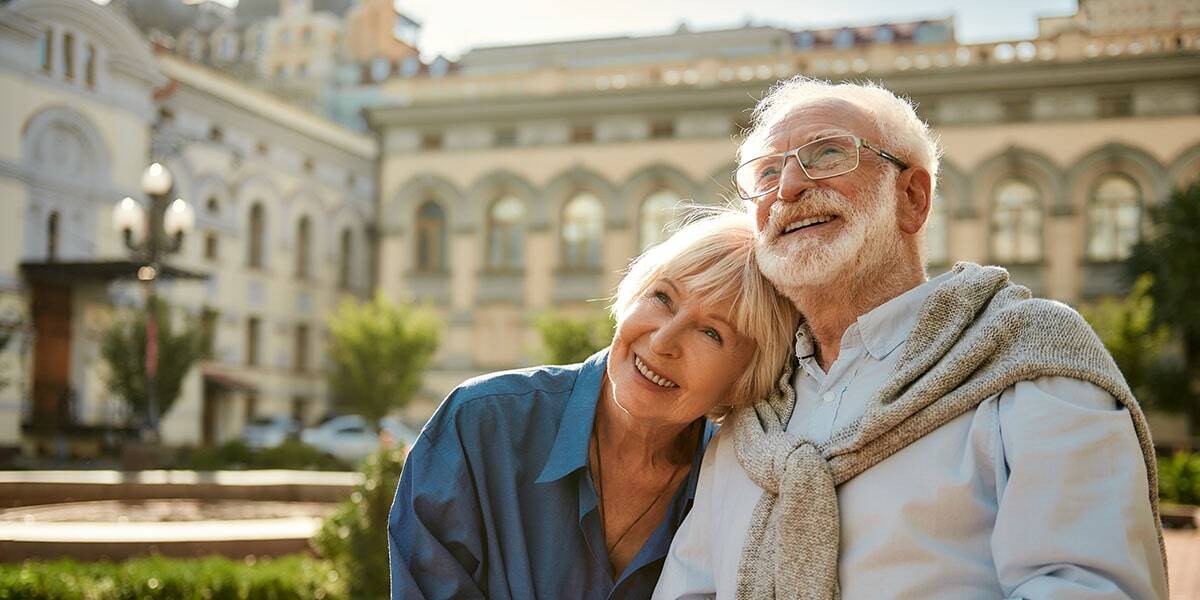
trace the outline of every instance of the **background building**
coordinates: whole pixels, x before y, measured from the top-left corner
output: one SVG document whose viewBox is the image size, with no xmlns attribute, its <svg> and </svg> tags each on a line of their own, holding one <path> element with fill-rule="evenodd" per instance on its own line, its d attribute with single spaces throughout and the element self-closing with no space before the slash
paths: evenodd
<svg viewBox="0 0 1200 600">
<path fill-rule="evenodd" d="M 147 163 L 161 159 L 177 177 L 176 193 L 194 206 L 198 221 L 172 266 L 207 278 L 166 284 L 162 294 L 184 314 L 199 315 L 215 334 L 212 359 L 195 368 L 162 431 L 172 445 L 215 443 L 235 435 L 250 415 L 291 414 L 311 422 L 332 408 L 324 377 L 325 317 L 340 299 L 374 292 L 433 304 L 447 323 L 442 348 L 409 417 L 420 422 L 455 384 L 483 372 L 538 363 L 542 354 L 532 323 L 544 312 L 600 313 L 629 259 L 667 234 L 683 203 L 724 203 L 737 140 L 755 100 L 780 78 L 873 79 L 914 99 L 947 150 L 928 234 L 931 273 L 962 259 L 1003 265 L 1037 293 L 1075 304 L 1125 292 L 1120 263 L 1146 228 L 1145 209 L 1200 173 L 1200 6 L 1181 0 L 1081 0 L 1076 15 L 1040 19 L 1037 38 L 978 44 L 958 43 L 951 17 L 806 30 L 749 24 L 727 29 L 476 48 L 456 60 L 418 57 L 420 25 L 386 0 L 242 0 L 234 10 L 217 1 L 114 0 L 105 8 L 86 0 L 14 0 L 0 4 L 0 318 L 22 323 L 18 337 L 0 356 L 0 448 L 50 451 L 66 430 L 87 435 L 125 422 L 124 404 L 106 390 L 97 336 L 123 309 L 141 306 L 132 262 L 110 220 L 114 204 L 126 195 L 144 203 L 138 180 Z M 1155 435 L 1167 443 L 1183 432 L 1160 420 Z"/>
<path fill-rule="evenodd" d="M 755 99 L 780 78 L 801 74 L 826 79 L 871 79 L 912 98 L 943 141 L 945 155 L 928 236 L 930 272 L 941 272 L 958 259 L 1003 265 L 1035 293 L 1074 303 L 1125 292 L 1120 262 L 1145 229 L 1144 210 L 1200 174 L 1200 29 L 1191 3 L 1083 1 L 1074 17 L 1045 19 L 1037 39 L 978 44 L 957 43 L 950 19 L 807 31 L 754 27 L 631 38 L 626 37 L 475 49 L 465 54 L 447 74 L 394 78 L 384 88 L 403 103 L 368 110 L 382 144 L 379 179 L 380 287 L 390 296 L 427 300 L 442 308 L 449 330 L 423 411 L 465 376 L 538 362 L 539 353 L 531 322 L 544 311 L 599 311 L 630 258 L 660 237 L 678 201 L 721 202 L 727 197 L 736 141 Z M 1161 439 L 1180 433 L 1161 424 Z"/>
</svg>

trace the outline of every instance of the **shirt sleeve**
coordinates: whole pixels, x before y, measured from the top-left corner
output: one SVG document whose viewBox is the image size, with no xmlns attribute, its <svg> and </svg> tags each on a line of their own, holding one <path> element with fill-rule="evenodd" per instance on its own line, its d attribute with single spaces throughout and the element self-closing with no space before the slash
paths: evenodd
<svg viewBox="0 0 1200 600">
<path fill-rule="evenodd" d="M 716 452 L 723 436 L 718 433 L 706 449 L 697 483 L 693 506 L 676 533 L 664 562 L 664 566 L 651 600 L 696 600 L 716 597 L 712 559 L 713 541 L 711 531 L 713 483 L 716 467 Z"/>
<path fill-rule="evenodd" d="M 482 589 L 486 574 L 482 524 L 479 507 L 468 474 L 466 459 L 461 452 L 448 452 L 447 448 L 459 448 L 455 440 L 432 440 L 423 433 L 407 458 L 388 518 L 388 534 L 392 600 L 425 599 L 434 600 L 484 597 Z"/>
<path fill-rule="evenodd" d="M 996 570 L 1004 594 L 1011 599 L 1167 599 L 1165 569 L 1161 559 L 1157 530 L 1151 509 L 1144 460 L 1129 413 L 1111 395 L 1090 383 L 1063 377 L 1046 377 L 1013 386 L 999 396 L 1001 471 L 998 475 L 998 508 L 991 543 Z"/>
</svg>

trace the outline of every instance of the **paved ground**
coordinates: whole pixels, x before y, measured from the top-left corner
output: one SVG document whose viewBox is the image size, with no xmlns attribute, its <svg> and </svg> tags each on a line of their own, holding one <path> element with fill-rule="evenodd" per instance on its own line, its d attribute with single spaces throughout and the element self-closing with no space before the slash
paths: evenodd
<svg viewBox="0 0 1200 600">
<path fill-rule="evenodd" d="M 1171 600 L 1200 600 L 1200 530 L 1165 530 L 1164 535 L 1168 558 Z"/>
</svg>

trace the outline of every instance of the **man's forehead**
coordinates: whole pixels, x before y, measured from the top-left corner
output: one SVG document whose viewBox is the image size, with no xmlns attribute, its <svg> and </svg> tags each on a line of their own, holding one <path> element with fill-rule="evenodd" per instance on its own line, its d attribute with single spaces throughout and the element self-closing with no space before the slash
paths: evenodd
<svg viewBox="0 0 1200 600">
<path fill-rule="evenodd" d="M 797 136 L 818 135 L 822 133 L 849 132 L 863 137 L 877 138 L 877 129 L 871 114 L 859 105 L 843 99 L 830 97 L 809 100 L 791 109 L 773 124 L 768 130 L 767 140 L 789 140 Z"/>
</svg>

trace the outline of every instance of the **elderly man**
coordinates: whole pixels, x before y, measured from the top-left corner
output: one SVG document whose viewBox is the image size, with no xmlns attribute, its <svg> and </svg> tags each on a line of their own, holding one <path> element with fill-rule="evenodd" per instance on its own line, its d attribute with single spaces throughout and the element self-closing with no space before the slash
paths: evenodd
<svg viewBox="0 0 1200 600">
<path fill-rule="evenodd" d="M 741 147 L 734 183 L 757 217 L 759 266 L 805 316 L 795 338 L 796 360 L 772 396 L 731 416 L 707 450 L 693 509 L 674 540 L 654 598 L 898 598 L 1167 598 L 1164 554 L 1157 514 L 1155 462 L 1145 419 L 1115 365 L 1085 321 L 1063 304 L 1031 298 L 1027 289 L 1009 282 L 1005 270 L 964 263 L 931 280 L 924 273 L 923 236 L 938 169 L 937 144 L 910 104 L 878 86 L 827 83 L 799 78 L 778 84 L 756 108 L 754 125 Z"/>
</svg>

